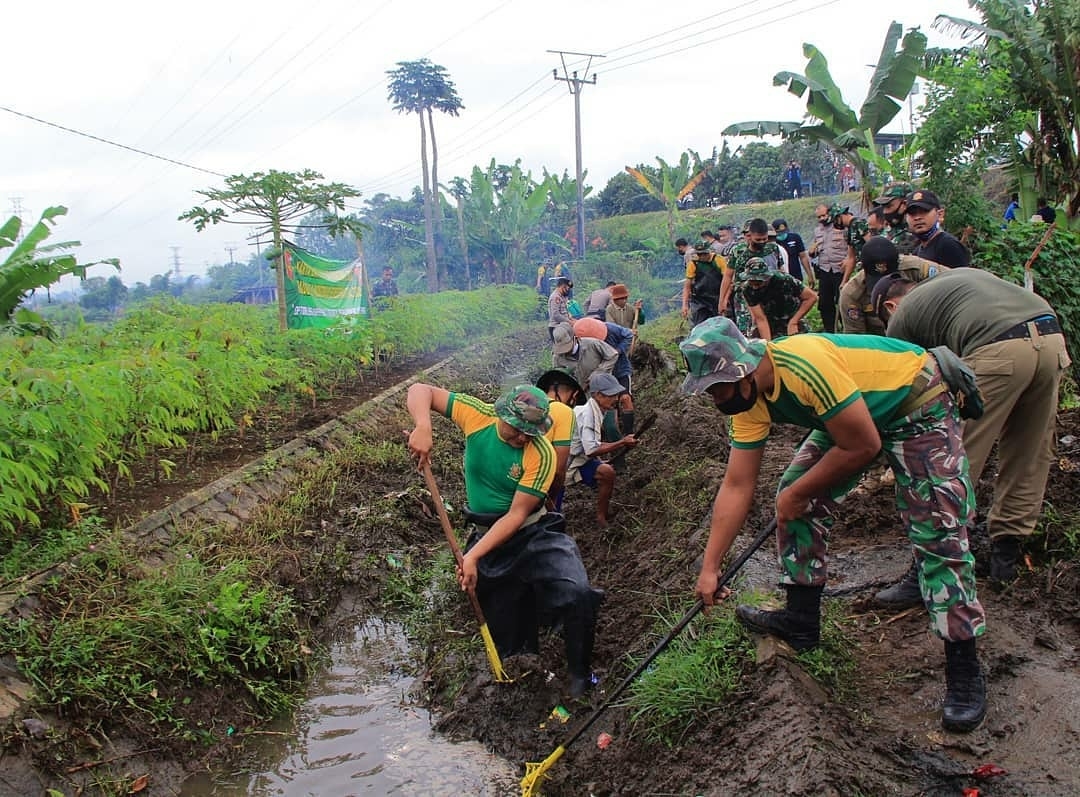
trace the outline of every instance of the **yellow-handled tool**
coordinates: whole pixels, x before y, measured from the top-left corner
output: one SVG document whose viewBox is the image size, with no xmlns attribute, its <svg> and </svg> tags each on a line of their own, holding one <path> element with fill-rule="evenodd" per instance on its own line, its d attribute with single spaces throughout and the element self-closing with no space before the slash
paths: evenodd
<svg viewBox="0 0 1080 797">
<path fill-rule="evenodd" d="M 463 557 L 461 550 L 429 464 L 425 464 L 422 469 L 427 487 L 431 495 L 445 535 L 453 553 L 456 562 L 460 567 Z M 474 590 L 470 589 L 468 593 L 471 604 L 480 626 L 480 631 L 496 682 L 508 683 L 512 681 L 505 673 L 496 647 L 487 625 L 483 612 Z"/>
</svg>

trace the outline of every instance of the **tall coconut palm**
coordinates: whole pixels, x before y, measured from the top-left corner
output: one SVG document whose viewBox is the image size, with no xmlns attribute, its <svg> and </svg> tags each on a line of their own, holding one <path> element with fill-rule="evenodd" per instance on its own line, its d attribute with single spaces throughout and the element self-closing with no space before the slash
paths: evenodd
<svg viewBox="0 0 1080 797">
<path fill-rule="evenodd" d="M 847 105 L 831 74 L 824 54 L 813 44 L 803 44 L 803 52 L 807 60 L 805 74 L 783 71 L 774 76 L 773 85 L 787 87 L 789 92 L 801 98 L 806 94 L 806 116 L 804 122 L 756 121 L 735 123 L 722 131 L 722 135 L 779 135 L 786 138 L 801 138 L 824 143 L 848 160 L 860 175 L 865 202 L 869 202 L 874 166 L 886 173 L 891 167 L 876 151 L 873 138 L 896 116 L 911 91 L 922 64 L 927 42 L 927 37 L 916 28 L 904 33 L 900 23 L 894 21 L 889 27 L 865 100 L 858 113 Z"/>
<path fill-rule="evenodd" d="M 423 196 L 427 257 L 428 287 L 431 292 L 439 291 L 440 279 L 436 250 L 436 235 L 442 211 L 439 206 L 437 167 L 438 153 L 434 129 L 433 114 L 435 110 L 455 116 L 464 108 L 446 69 L 425 59 L 397 62 L 396 69 L 388 70 L 389 86 L 388 99 L 398 113 L 416 113 L 420 123 L 421 143 L 422 191 Z M 429 136 L 431 141 L 431 164 L 429 170 L 428 145 Z"/>
<path fill-rule="evenodd" d="M 1070 220 L 1080 215 L 1080 60 L 1080 11 L 1075 0 L 971 0 L 970 4 L 982 17 L 981 23 L 942 15 L 937 18 L 935 26 L 958 31 L 977 40 L 992 63 L 1002 66 L 1012 79 L 1012 89 L 1018 110 L 1036 111 L 1033 123 L 1028 127 L 1024 159 L 1033 168 L 1039 193 L 1053 200 L 1063 200 Z"/>
</svg>

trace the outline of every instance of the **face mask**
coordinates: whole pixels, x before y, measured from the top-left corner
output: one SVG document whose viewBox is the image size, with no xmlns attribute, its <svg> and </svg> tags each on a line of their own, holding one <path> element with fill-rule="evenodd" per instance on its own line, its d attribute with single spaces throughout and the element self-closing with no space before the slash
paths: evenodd
<svg viewBox="0 0 1080 797">
<path fill-rule="evenodd" d="M 839 230 L 844 229 L 844 225 L 843 220 L 838 217 L 833 223 L 833 228 Z"/>
<path fill-rule="evenodd" d="M 818 222 L 823 226 L 827 226 L 831 223 L 829 219 L 825 218 L 826 219 L 822 219 Z"/>
<path fill-rule="evenodd" d="M 891 226 L 895 227 L 903 225 L 905 215 L 897 213 L 886 213 L 885 218 L 886 222 Z"/>
<path fill-rule="evenodd" d="M 717 409 L 726 415 L 735 415 L 747 411 L 753 407 L 756 402 L 758 395 L 758 391 L 756 382 L 751 376 L 750 381 L 750 392 L 748 397 L 743 397 L 741 390 L 741 382 L 736 384 L 736 389 L 734 394 L 731 398 L 724 402 L 716 405 Z"/>
<path fill-rule="evenodd" d="M 786 240 L 788 235 L 786 232 L 782 232 L 777 234 L 777 240 L 782 242 Z"/>
</svg>

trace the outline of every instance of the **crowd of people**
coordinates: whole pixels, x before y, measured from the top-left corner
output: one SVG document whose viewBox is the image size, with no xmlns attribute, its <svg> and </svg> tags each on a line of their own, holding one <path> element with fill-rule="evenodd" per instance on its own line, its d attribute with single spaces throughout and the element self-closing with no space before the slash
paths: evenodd
<svg viewBox="0 0 1080 797">
<path fill-rule="evenodd" d="M 997 587 L 1015 580 L 1026 540 L 1034 533 L 1054 452 L 1054 424 L 1060 380 L 1070 361 L 1058 317 L 1037 295 L 976 268 L 966 247 L 942 227 L 945 209 L 935 192 L 896 182 L 885 187 L 865 220 L 838 204 L 819 204 L 809 246 L 784 220 L 749 219 L 740 229 L 703 230 L 696 246 L 681 238 L 674 243 L 686 267 L 680 313 L 694 325 L 680 345 L 688 372 L 682 390 L 707 396 L 729 420 L 731 454 L 712 508 L 709 535 L 694 592 L 708 607 L 729 595 L 717 587 L 719 569 L 751 509 L 772 425 L 784 422 L 808 429 L 776 489 L 777 559 L 787 604 L 780 610 L 738 605 L 736 615 L 749 629 L 779 637 L 800 652 L 820 644 L 822 592 L 828 576 L 828 537 L 841 503 L 875 461 L 884 456 L 894 476 L 896 506 L 911 549 L 911 565 L 898 582 L 874 596 L 883 608 L 925 607 L 932 632 L 944 642 L 946 691 L 941 722 L 948 731 L 967 732 L 979 726 L 987 711 L 986 684 L 975 641 L 989 628 L 978 593 L 969 535 L 977 522 L 974 487 L 997 446 L 997 478 L 985 525 L 990 541 L 989 583 Z M 421 462 L 431 454 L 430 412 L 445 414 L 466 434 L 465 475 L 473 535 L 458 577 L 498 619 L 490 625 L 500 654 L 534 651 L 539 620 L 564 629 L 571 695 L 580 696 L 592 685 L 590 652 L 602 594 L 590 585 L 577 547 L 564 532 L 560 511 L 566 491 L 581 483 L 596 493 L 595 525 L 608 525 L 622 456 L 636 446 L 631 353 L 643 309 L 624 284 L 611 282 L 592 291 L 578 313 L 571 305 L 573 277 L 564 271 L 549 277 L 548 314 L 553 367 L 534 385 L 518 385 L 492 405 L 423 384 L 411 387 L 407 404 L 416 424 L 408 443 Z M 805 317 L 817 304 L 825 333 L 810 333 Z"/>
</svg>

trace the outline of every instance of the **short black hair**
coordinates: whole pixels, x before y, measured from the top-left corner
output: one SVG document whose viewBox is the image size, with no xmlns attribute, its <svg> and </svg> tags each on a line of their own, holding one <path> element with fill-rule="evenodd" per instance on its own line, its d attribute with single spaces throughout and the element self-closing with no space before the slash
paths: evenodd
<svg viewBox="0 0 1080 797">
<path fill-rule="evenodd" d="M 680 246 L 689 246 L 689 242 L 684 238 L 680 238 L 676 240 L 674 245 L 677 247 Z"/>
<path fill-rule="evenodd" d="M 700 234 L 702 238 L 714 238 L 716 237 L 711 230 L 703 230 Z"/>
<path fill-rule="evenodd" d="M 747 228 L 748 232 L 756 234 L 767 234 L 769 231 L 769 225 L 763 218 L 753 218 L 748 221 Z"/>
</svg>

